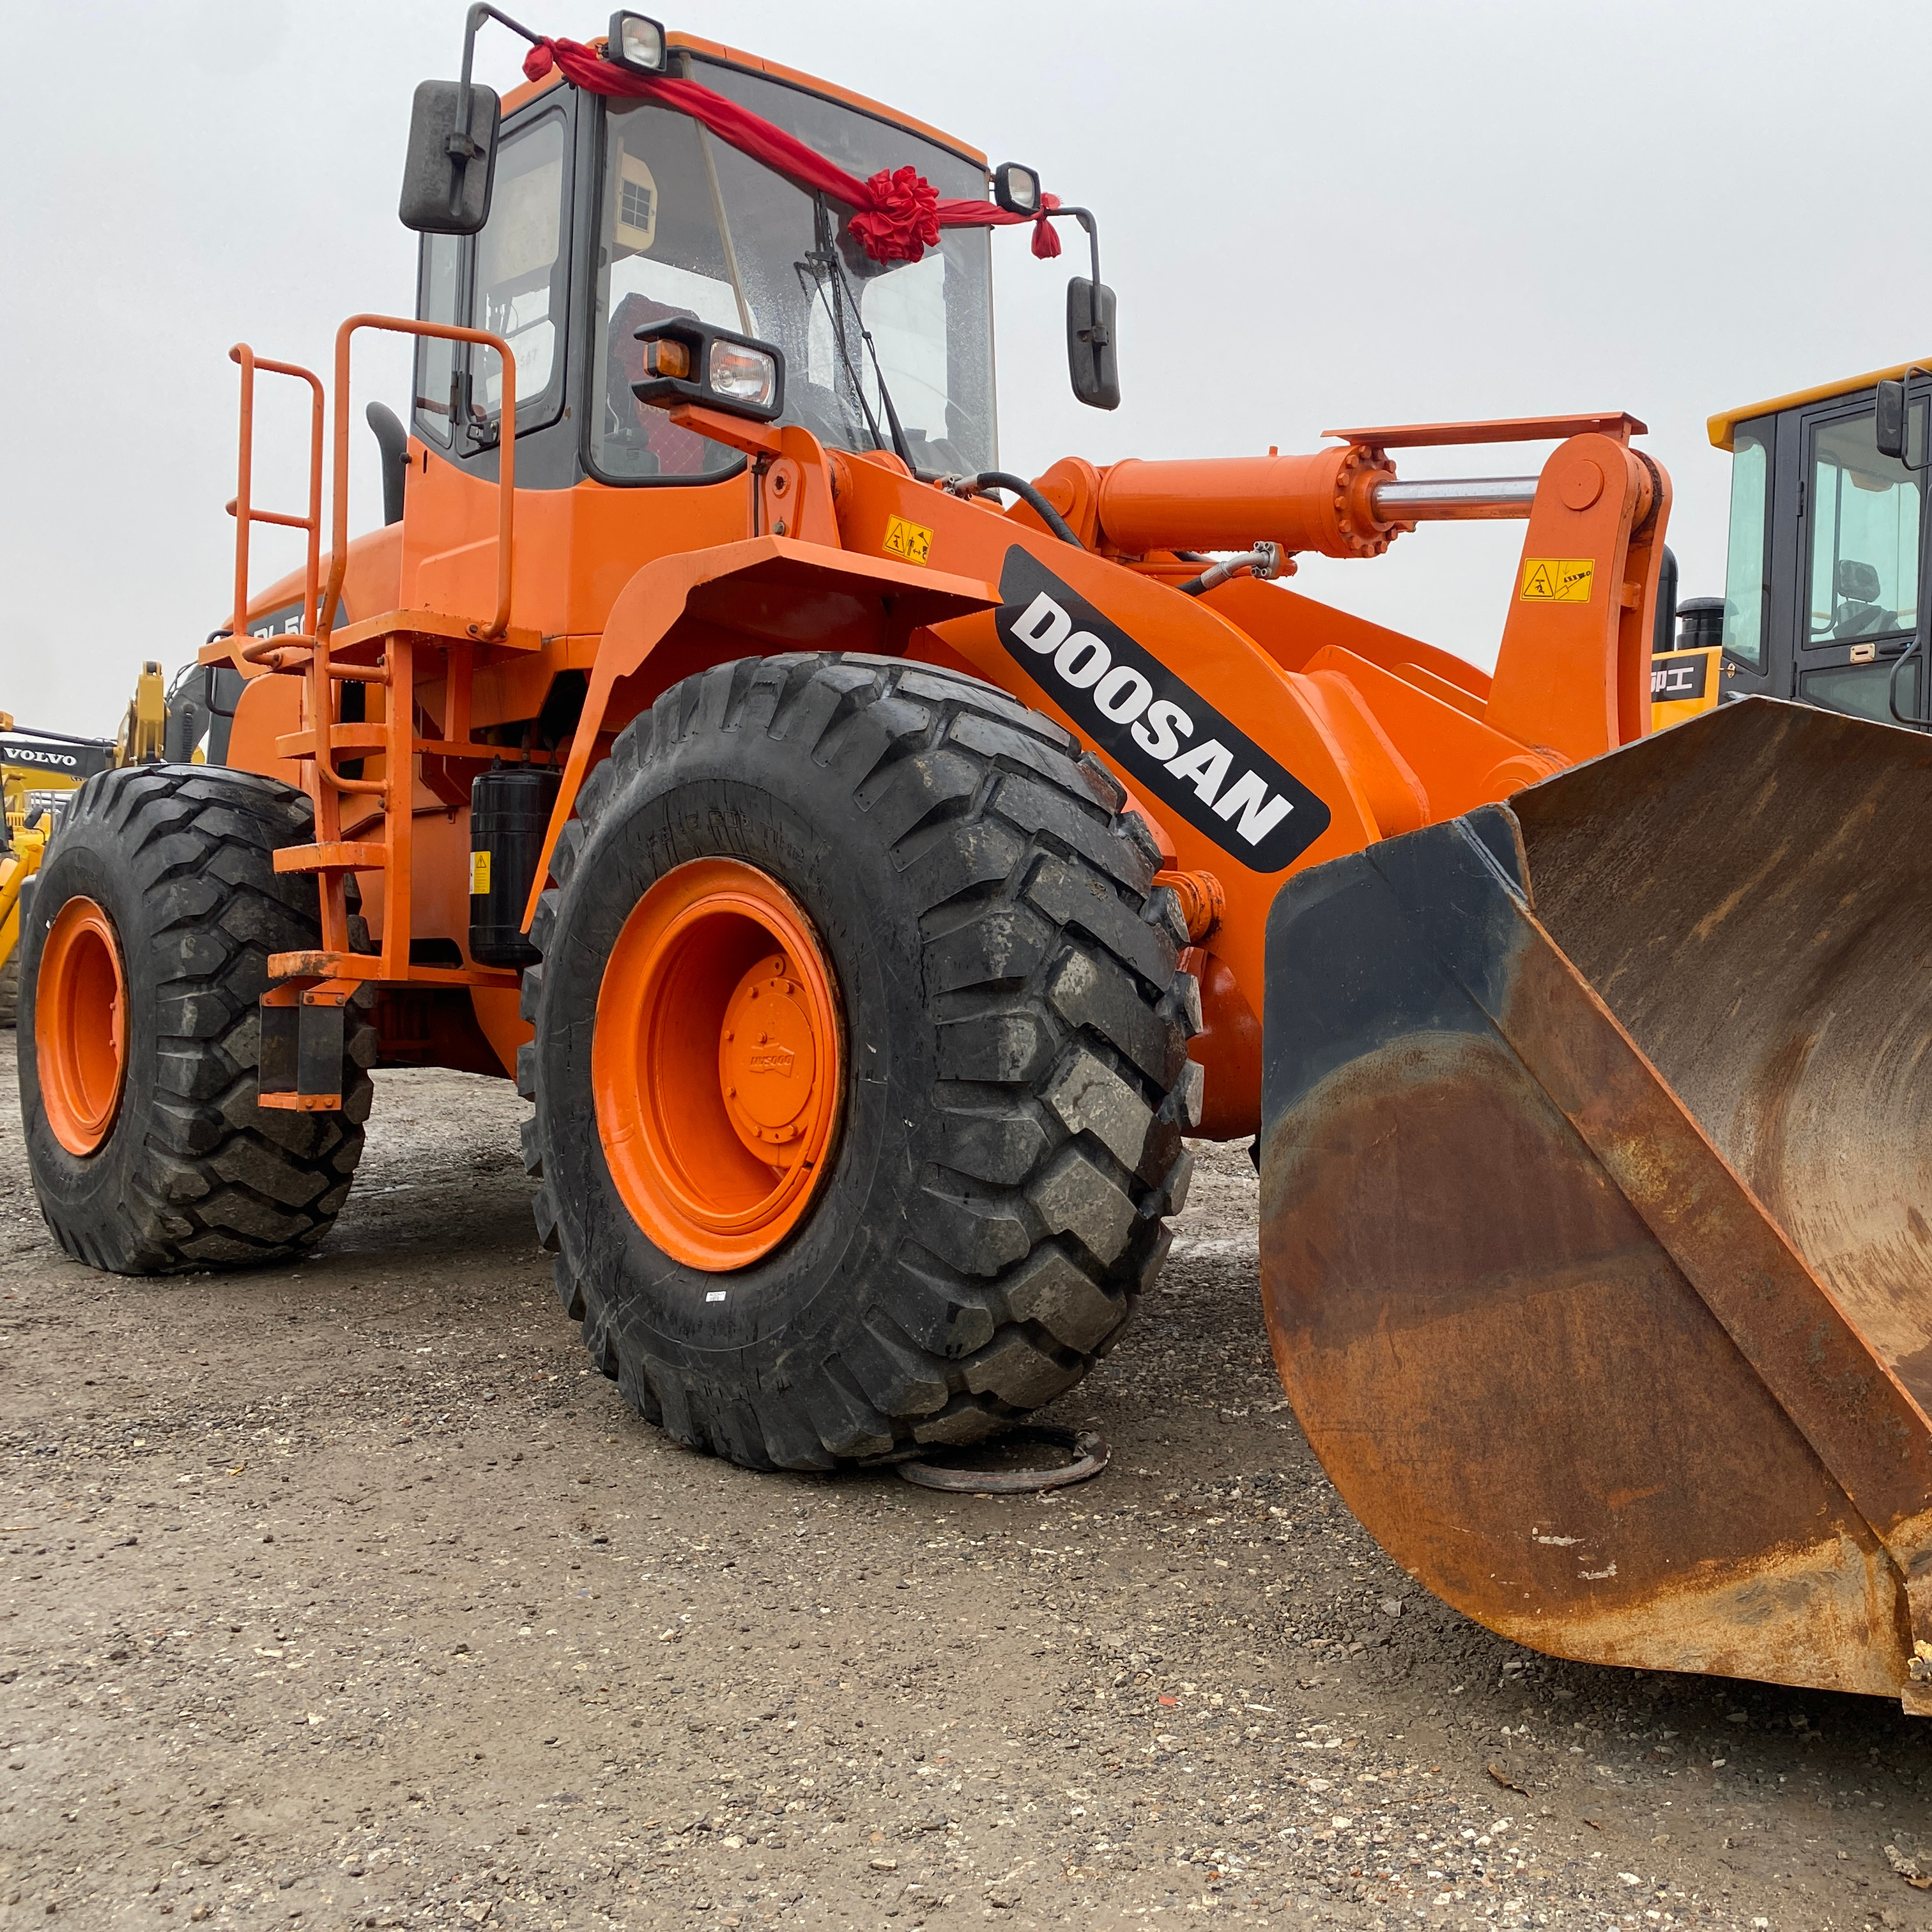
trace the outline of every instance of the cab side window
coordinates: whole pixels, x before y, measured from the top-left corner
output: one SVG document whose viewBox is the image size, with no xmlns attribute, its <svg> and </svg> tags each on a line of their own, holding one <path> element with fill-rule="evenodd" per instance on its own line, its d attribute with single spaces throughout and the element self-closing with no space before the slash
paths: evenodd
<svg viewBox="0 0 1932 1932">
<path fill-rule="evenodd" d="M 458 344 L 440 338 L 419 338 L 417 342 L 412 413 L 418 434 L 446 447 L 452 442 L 454 425 L 460 418 L 460 400 L 458 388 Z M 453 326 L 459 322 L 462 240 L 457 236 L 431 234 L 422 238 L 418 278 L 418 319 Z"/>
<path fill-rule="evenodd" d="M 418 276 L 418 318 L 484 330 L 505 338 L 516 360 L 516 426 L 519 434 L 555 421 L 561 409 L 568 268 L 568 124 L 564 112 L 550 111 L 504 135 L 499 146 L 489 219 L 473 239 L 432 235 L 423 238 Z M 461 454 L 494 446 L 500 436 L 503 380 L 500 358 L 491 350 L 426 337 L 418 340 L 413 412 L 418 433 Z"/>
<path fill-rule="evenodd" d="M 1769 538 L 1773 423 L 1762 421 L 1738 425 L 1734 433 L 1722 644 L 1726 656 L 1755 671 L 1763 668 L 1771 582 Z"/>
<path fill-rule="evenodd" d="M 553 112 L 516 131 L 500 148 L 489 220 L 476 239 L 473 289 L 469 326 L 504 337 L 516 358 L 518 428 L 532 428 L 555 416 L 554 392 L 560 386 L 562 328 L 568 296 L 565 237 L 566 127 L 563 116 Z M 475 352 L 481 368 L 471 385 L 472 420 L 494 422 L 502 410 L 502 375 L 500 358 L 488 350 Z"/>
</svg>

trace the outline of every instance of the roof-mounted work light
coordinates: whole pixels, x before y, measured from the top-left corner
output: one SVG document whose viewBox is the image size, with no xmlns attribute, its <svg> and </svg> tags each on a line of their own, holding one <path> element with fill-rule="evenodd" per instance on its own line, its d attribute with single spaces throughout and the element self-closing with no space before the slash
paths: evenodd
<svg viewBox="0 0 1932 1932">
<path fill-rule="evenodd" d="M 604 58 L 628 71 L 647 75 L 664 74 L 668 69 L 668 46 L 664 28 L 660 22 L 640 14 L 619 10 L 611 16 Z"/>
<path fill-rule="evenodd" d="M 994 196 L 996 204 L 1005 212 L 1021 216 L 1037 215 L 1042 206 L 1042 193 L 1036 171 L 1019 164 L 1009 163 L 998 165 L 994 177 Z"/>
</svg>

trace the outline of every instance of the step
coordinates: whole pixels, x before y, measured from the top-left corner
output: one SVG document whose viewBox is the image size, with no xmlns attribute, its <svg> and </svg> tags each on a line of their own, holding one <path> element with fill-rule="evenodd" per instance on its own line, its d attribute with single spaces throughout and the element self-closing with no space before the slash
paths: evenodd
<svg viewBox="0 0 1932 1932">
<path fill-rule="evenodd" d="M 333 842 L 278 849 L 274 854 L 274 869 L 278 873 L 296 873 L 380 870 L 388 862 L 387 845 L 380 842 Z"/>
</svg>

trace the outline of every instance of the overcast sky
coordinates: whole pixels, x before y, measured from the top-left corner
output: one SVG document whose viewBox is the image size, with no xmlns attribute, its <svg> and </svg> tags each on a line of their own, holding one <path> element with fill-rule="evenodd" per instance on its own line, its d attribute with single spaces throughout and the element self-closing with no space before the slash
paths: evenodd
<svg viewBox="0 0 1932 1932">
<path fill-rule="evenodd" d="M 1068 262 L 1036 262 L 1018 230 L 994 240 L 1003 464 L 1034 475 L 1060 454 L 1175 456 L 1313 448 L 1329 426 L 1626 407 L 1644 419 L 1677 491 L 1670 531 L 1688 596 L 1720 590 L 1728 464 L 1705 440 L 1712 410 L 1926 352 L 1919 318 L 1932 312 L 1910 90 L 1929 36 L 1922 6 L 1743 4 L 1133 4 L 711 0 L 667 22 L 838 80 L 1040 172 L 1051 190 L 1096 208 L 1120 311 L 1124 406 L 1112 416 L 1083 410 L 1068 395 L 1060 331 Z M 460 0 L 147 0 L 113 6 L 5 0 L 0 10 L 13 84 L 1 133 L 6 271 L 0 354 L 11 388 L 0 508 L 0 709 L 50 728 L 110 733 L 142 657 L 182 664 L 228 608 L 237 342 L 326 370 L 334 325 L 354 309 L 410 310 L 416 245 L 393 212 L 412 86 L 457 71 Z M 1297 586 L 1489 664 L 1502 626 L 1520 526 L 1425 528 L 1377 562 L 1306 561 Z M 353 528 L 380 516 L 364 399 L 406 403 L 401 357 L 375 348 L 358 364 Z M 258 462 L 258 499 L 296 506 L 301 425 L 292 411 Z M 1418 452 L 1402 467 L 1415 476 L 1534 469 L 1538 452 Z M 608 18 L 591 5 L 522 0 L 530 25 L 584 38 Z M 481 77 L 508 86 L 518 52 L 500 28 L 486 32 Z"/>
</svg>

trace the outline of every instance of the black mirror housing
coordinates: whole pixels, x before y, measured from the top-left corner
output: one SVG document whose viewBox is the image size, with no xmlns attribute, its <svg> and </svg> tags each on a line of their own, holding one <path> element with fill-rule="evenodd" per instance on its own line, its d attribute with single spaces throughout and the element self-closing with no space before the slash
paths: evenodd
<svg viewBox="0 0 1932 1932">
<path fill-rule="evenodd" d="M 404 226 L 420 233 L 471 235 L 482 229 L 489 214 L 500 114 L 500 99 L 493 90 L 472 83 L 469 88 L 469 126 L 458 128 L 462 83 L 425 80 L 415 92 L 398 217 Z"/>
<path fill-rule="evenodd" d="M 1110 286 L 1078 275 L 1070 280 L 1067 294 L 1066 332 L 1070 380 L 1076 398 L 1087 406 L 1109 411 L 1118 407 L 1120 400 L 1115 338 L 1116 296 Z"/>
<path fill-rule="evenodd" d="M 1904 461 L 1906 457 L 1909 431 L 1906 385 L 1901 380 L 1882 380 L 1876 385 L 1874 434 L 1878 454 Z"/>
</svg>

